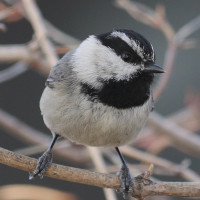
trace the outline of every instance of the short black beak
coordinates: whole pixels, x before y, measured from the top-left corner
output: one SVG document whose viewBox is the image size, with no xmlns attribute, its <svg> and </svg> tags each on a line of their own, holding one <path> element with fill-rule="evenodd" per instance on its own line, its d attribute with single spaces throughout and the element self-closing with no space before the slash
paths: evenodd
<svg viewBox="0 0 200 200">
<path fill-rule="evenodd" d="M 147 67 L 143 70 L 143 71 L 147 73 L 164 73 L 165 71 L 159 66 L 155 64 L 152 65 Z"/>
</svg>

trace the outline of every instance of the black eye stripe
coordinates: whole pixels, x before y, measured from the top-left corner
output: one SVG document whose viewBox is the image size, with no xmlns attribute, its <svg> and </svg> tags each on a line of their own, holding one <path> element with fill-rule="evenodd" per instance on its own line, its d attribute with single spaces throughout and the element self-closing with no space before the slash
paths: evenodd
<svg viewBox="0 0 200 200">
<path fill-rule="evenodd" d="M 103 33 L 102 35 L 98 35 L 97 37 L 101 42 L 104 46 L 111 48 L 118 56 L 120 56 L 125 52 L 129 52 L 133 57 L 133 62 L 130 63 L 136 64 L 140 64 L 142 61 L 141 57 L 124 41 L 121 38 L 117 37 L 111 37 L 107 36 L 107 38 Z"/>
<path fill-rule="evenodd" d="M 140 56 L 136 53 L 136 54 L 141 60 L 150 60 L 155 61 L 155 57 L 153 48 L 151 44 L 145 37 L 138 33 L 132 30 L 124 29 L 114 29 L 113 31 L 109 32 L 103 34 L 95 35 L 102 43 L 104 45 L 109 47 L 113 49 L 118 56 L 119 54 L 119 50 L 117 49 L 122 47 L 120 45 L 124 46 L 123 43 L 125 43 L 125 45 L 133 50 L 128 44 L 119 37 L 118 38 L 113 35 L 112 34 L 112 33 L 117 35 L 118 33 L 122 33 L 126 35 L 129 39 L 135 41 L 137 44 L 142 50 L 142 57 Z M 109 41 L 106 40 L 110 40 L 113 42 L 117 43 L 117 45 L 112 44 L 111 45 Z M 137 59 L 136 57 L 136 62 L 138 62 Z M 132 52 L 131 50 L 130 53 Z"/>
</svg>

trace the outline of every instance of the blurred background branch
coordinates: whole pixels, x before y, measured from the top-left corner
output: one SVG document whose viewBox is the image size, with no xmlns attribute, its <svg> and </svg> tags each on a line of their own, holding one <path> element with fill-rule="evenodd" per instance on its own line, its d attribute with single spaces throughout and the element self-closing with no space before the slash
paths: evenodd
<svg viewBox="0 0 200 200">
<path fill-rule="evenodd" d="M 187 105 L 182 109 L 173 113 L 169 116 L 164 116 L 157 112 L 151 114 L 147 124 L 140 137 L 132 144 L 121 149 L 124 154 L 130 162 L 130 166 L 134 176 L 143 173 L 146 169 L 148 164 L 154 163 L 155 167 L 155 172 L 151 178 L 154 184 L 147 181 L 150 186 L 140 185 L 139 181 L 144 180 L 140 176 L 134 180 L 136 186 L 139 184 L 141 191 L 134 187 L 136 197 L 141 197 L 155 195 L 196 196 L 200 197 L 199 188 L 200 177 L 197 172 L 193 169 L 190 159 L 194 157 L 199 157 L 200 149 L 200 138 L 197 133 L 200 128 L 200 121 L 199 92 L 186 95 Z M 62 55 L 74 48 L 81 42 L 74 37 L 67 34 L 59 29 L 50 22 L 41 14 L 40 9 L 36 4 L 40 1 L 29 0 L 15 1 L 5 0 L 0 3 L 0 30 L 6 34 L 8 30 L 7 23 L 14 23 L 20 20 L 25 19 L 29 22 L 33 32 L 31 38 L 28 42 L 21 44 L 0 44 L 0 63 L 8 65 L 0 70 L 0 84 L 7 82 L 32 69 L 42 75 L 47 76 L 52 66 L 54 66 L 58 59 L 58 55 Z M 154 98 L 157 99 L 162 96 L 169 83 L 174 69 L 178 51 L 183 50 L 190 50 L 199 46 L 199 41 L 189 37 L 200 29 L 200 17 L 198 16 L 191 20 L 176 31 L 171 22 L 167 18 L 165 7 L 161 5 L 157 5 L 155 10 L 146 5 L 135 1 L 125 0 L 114 0 L 116 6 L 124 11 L 135 20 L 157 30 L 163 34 L 167 42 L 167 47 L 164 53 L 164 66 L 166 73 L 157 83 L 154 90 Z M 104 175 L 87 171 L 90 178 L 79 180 L 83 174 L 76 174 L 73 180 L 70 180 L 70 175 L 65 171 L 68 167 L 59 168 L 60 166 L 54 164 L 46 175 L 56 178 L 88 184 L 87 181 L 95 181 L 95 184 L 90 182 L 91 185 L 95 185 L 106 188 L 107 187 L 116 189 L 119 188 L 119 181 L 116 176 L 110 173 L 119 171 L 119 160 L 111 150 L 88 148 L 78 145 L 73 144 L 68 141 L 60 140 L 55 147 L 55 154 L 60 158 L 69 162 L 74 165 L 91 168 L 100 172 L 109 172 L 109 175 Z M 17 148 L 16 152 L 26 155 L 32 155 L 41 153 L 46 149 L 51 139 L 43 132 L 33 128 L 24 121 L 0 108 L 0 128 L 12 137 L 31 146 Z M 35 165 L 35 160 L 3 149 L 1 148 L 0 162 L 24 170 L 29 171 L 33 169 Z M 162 157 L 161 153 L 170 147 L 174 147 L 177 152 L 183 152 L 188 159 L 172 161 L 170 157 Z M 174 183 L 160 182 L 159 177 L 153 176 L 157 174 L 166 177 L 179 177 L 181 180 L 192 181 L 195 183 Z M 113 190 L 103 189 L 106 199 L 113 200 L 118 199 Z M 133 159 L 138 161 L 141 164 L 131 164 Z M 106 183 L 105 180 L 108 177 L 111 182 Z M 166 197 L 159 197 L 159 199 L 170 199 Z M 134 147 L 143 148 L 145 152 Z M 25 194 L 19 198 L 27 198 Z M 56 193 L 58 198 L 59 192 L 51 191 Z M 77 198 L 70 195 L 70 199 Z M 2 191 L 0 187 L 0 196 Z M 95 174 L 95 178 L 91 176 Z M 169 189 L 173 186 L 173 190 Z"/>
</svg>

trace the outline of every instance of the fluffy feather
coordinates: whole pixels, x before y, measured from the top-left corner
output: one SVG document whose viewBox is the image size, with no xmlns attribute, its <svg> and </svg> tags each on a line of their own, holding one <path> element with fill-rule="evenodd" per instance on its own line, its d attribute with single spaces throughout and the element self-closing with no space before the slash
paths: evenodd
<svg viewBox="0 0 200 200">
<path fill-rule="evenodd" d="M 92 35 L 82 42 L 78 48 L 65 55 L 52 70 L 47 81 L 47 86 L 44 91 L 40 102 L 40 106 L 44 121 L 48 128 L 54 133 L 58 134 L 75 142 L 82 144 L 94 146 L 119 146 L 132 141 L 138 134 L 145 123 L 148 116 L 151 111 L 153 102 L 152 96 L 150 91 L 150 87 L 153 77 L 146 82 L 140 82 L 134 85 L 133 79 L 138 77 L 139 73 L 142 77 L 142 71 L 145 67 L 145 63 L 148 57 L 153 63 L 154 59 L 154 53 L 151 44 L 144 41 L 140 41 L 147 45 L 146 49 L 130 38 L 130 34 L 123 33 L 116 30 L 108 34 L 110 38 L 117 37 L 124 41 L 143 59 L 141 63 L 135 64 L 125 62 L 115 50 L 103 44 L 98 36 Z M 105 86 L 111 82 L 113 79 L 112 87 L 116 87 L 115 90 L 119 89 L 122 95 L 116 95 L 116 98 L 121 98 L 119 102 L 124 99 L 130 97 L 128 96 L 129 90 L 123 93 L 123 87 L 119 87 L 118 81 L 124 81 L 128 84 L 132 84 L 136 92 L 132 96 L 136 98 L 142 96 L 141 92 L 149 96 L 145 100 L 136 106 L 132 105 L 126 108 L 122 107 L 118 107 L 111 103 L 107 104 L 97 96 L 91 101 L 91 94 L 83 91 L 83 84 L 87 84 L 95 91 L 101 92 Z M 109 96 L 112 92 L 104 93 Z M 141 89 L 144 87 L 148 88 L 145 90 Z M 141 36 L 136 36 L 141 40 Z M 147 56 L 147 50 L 150 51 Z"/>
</svg>

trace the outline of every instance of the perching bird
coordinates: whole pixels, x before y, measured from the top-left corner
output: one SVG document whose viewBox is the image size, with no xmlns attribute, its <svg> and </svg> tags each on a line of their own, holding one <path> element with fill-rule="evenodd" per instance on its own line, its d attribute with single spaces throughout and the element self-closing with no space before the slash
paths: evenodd
<svg viewBox="0 0 200 200">
<path fill-rule="evenodd" d="M 125 195 L 132 191 L 132 179 L 127 165 L 123 157 L 118 148 L 120 146 L 131 142 L 137 136 L 144 125 L 153 106 L 152 92 L 150 87 L 154 78 L 154 73 L 163 73 L 164 71 L 160 67 L 155 64 L 155 55 L 153 47 L 150 42 L 137 32 L 131 30 L 121 29 L 116 29 L 107 33 L 96 35 L 91 35 L 80 44 L 78 48 L 67 53 L 56 65 L 51 71 L 46 83 L 46 87 L 42 95 L 40 102 L 40 108 L 43 116 L 44 122 L 51 131 L 53 135 L 53 139 L 49 149 L 40 157 L 35 171 L 30 174 L 30 179 L 38 175 L 42 176 L 50 165 L 52 161 L 52 155 L 51 151 L 56 140 L 60 136 L 80 144 L 92 146 L 115 147 L 119 155 L 122 162 L 122 167 L 120 171 L 120 176 L 122 184 L 122 189 Z"/>
</svg>

